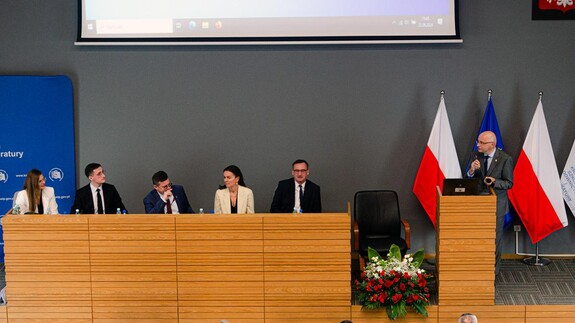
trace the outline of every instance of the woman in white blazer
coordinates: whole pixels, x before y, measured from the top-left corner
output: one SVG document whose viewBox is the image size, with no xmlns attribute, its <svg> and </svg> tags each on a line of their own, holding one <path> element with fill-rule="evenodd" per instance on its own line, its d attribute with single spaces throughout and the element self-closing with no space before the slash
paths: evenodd
<svg viewBox="0 0 575 323">
<path fill-rule="evenodd" d="M 223 173 L 225 185 L 220 187 L 215 193 L 214 208 L 214 213 L 219 214 L 231 214 L 235 213 L 240 214 L 251 213 L 255 213 L 254 208 L 254 199 L 252 190 L 246 187 L 241 171 L 236 165 L 230 165 L 224 169 Z"/>
<path fill-rule="evenodd" d="M 45 185 L 46 179 L 40 171 L 36 169 L 32 169 L 27 174 L 24 185 L 23 190 L 17 192 L 14 203 L 14 208 L 17 208 L 19 214 L 31 213 L 50 214 L 58 214 L 58 207 L 56 201 L 54 189 Z"/>
</svg>

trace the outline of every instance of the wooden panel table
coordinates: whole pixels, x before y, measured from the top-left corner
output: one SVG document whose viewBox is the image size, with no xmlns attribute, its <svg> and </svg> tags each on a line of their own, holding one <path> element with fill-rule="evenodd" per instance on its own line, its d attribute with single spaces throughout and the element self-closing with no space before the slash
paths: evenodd
<svg viewBox="0 0 575 323">
<path fill-rule="evenodd" d="M 266 322 L 282 323 L 331 321 L 336 322 L 342 318 L 350 317 L 351 287 L 350 227 L 349 220 L 342 221 L 342 215 L 310 214 L 299 214 L 273 215 L 264 215 L 264 261 Z"/>
<path fill-rule="evenodd" d="M 92 310 L 88 221 L 87 217 L 63 216 L 25 215 L 27 216 L 5 216 L 3 222 L 7 289 L 6 294 L 8 301 L 7 314 L 11 323 L 30 322 L 72 322 L 77 323 L 92 322 Z"/>
<path fill-rule="evenodd" d="M 90 254 L 92 285 L 93 315 L 93 323 L 136 323 L 140 322 L 173 323 L 178 322 L 177 293 L 175 226 L 174 215 L 138 215 L 122 216 L 112 215 L 110 216 L 93 216 L 89 217 L 90 241 Z"/>
<path fill-rule="evenodd" d="M 300 215 L 284 214 L 224 215 L 112 215 L 46 216 L 42 215 L 8 216 L 4 218 L 8 303 L 7 322 L 64 322 L 133 323 L 218 322 L 221 318 L 237 323 L 341 321 L 351 316 L 351 296 L 350 217 L 344 212 Z"/>
<path fill-rule="evenodd" d="M 179 294 L 179 314 L 180 322 L 198 323 L 209 322 L 218 322 L 221 318 L 236 323 L 252 323 L 264 322 L 264 316 L 262 215 L 184 215 L 176 217 Z"/>
</svg>

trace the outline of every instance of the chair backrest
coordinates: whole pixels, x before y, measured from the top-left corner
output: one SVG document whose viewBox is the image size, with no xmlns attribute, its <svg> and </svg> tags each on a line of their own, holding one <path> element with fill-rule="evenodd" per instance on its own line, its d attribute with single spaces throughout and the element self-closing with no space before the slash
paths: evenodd
<svg viewBox="0 0 575 323">
<path fill-rule="evenodd" d="M 354 201 L 354 218 L 358 225 L 361 236 L 381 236 L 385 237 L 394 236 L 401 236 L 401 231 L 400 214 L 398 196 L 396 192 L 392 190 L 374 190 L 370 191 L 360 191 L 355 194 Z"/>
</svg>

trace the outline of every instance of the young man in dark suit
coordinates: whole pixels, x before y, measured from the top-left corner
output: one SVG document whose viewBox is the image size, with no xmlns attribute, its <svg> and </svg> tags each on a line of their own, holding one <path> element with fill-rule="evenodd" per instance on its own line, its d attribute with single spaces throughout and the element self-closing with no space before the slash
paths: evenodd
<svg viewBox="0 0 575 323">
<path fill-rule="evenodd" d="M 143 201 L 144 203 L 146 213 L 157 214 L 187 214 L 194 213 L 183 187 L 179 185 L 172 184 L 166 172 L 162 171 L 157 171 L 152 177 L 152 181 L 154 189 L 147 194 Z"/>
<path fill-rule="evenodd" d="M 90 181 L 90 183 L 76 191 L 74 202 L 70 212 L 70 214 L 74 214 L 77 210 L 83 214 L 115 214 L 119 208 L 121 213 L 128 213 L 119 194 L 114 185 L 106 183 L 106 177 L 105 172 L 100 164 L 96 163 L 89 163 L 85 169 L 85 175 Z"/>
<path fill-rule="evenodd" d="M 309 176 L 309 164 L 304 160 L 298 159 L 292 163 L 292 172 L 293 178 L 280 181 L 277 186 L 274 195 L 270 210 L 273 213 L 291 213 L 295 211 L 299 213 L 318 213 L 322 212 L 321 201 L 320 187 L 306 178 Z"/>
</svg>

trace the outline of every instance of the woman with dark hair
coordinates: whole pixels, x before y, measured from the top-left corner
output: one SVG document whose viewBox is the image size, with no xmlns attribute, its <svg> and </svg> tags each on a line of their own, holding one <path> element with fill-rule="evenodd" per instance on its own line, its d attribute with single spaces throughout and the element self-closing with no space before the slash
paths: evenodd
<svg viewBox="0 0 575 323">
<path fill-rule="evenodd" d="M 18 214 L 34 213 L 43 214 L 58 214 L 58 206 L 55 197 L 54 189 L 45 185 L 46 180 L 40 170 L 33 169 L 28 172 L 24 183 L 23 190 L 17 192 L 14 204 L 14 209 L 18 210 Z"/>
<path fill-rule="evenodd" d="M 214 205 L 214 213 L 219 214 L 231 214 L 235 213 L 239 214 L 246 213 L 255 213 L 254 208 L 254 199 L 252 190 L 246 187 L 241 171 L 236 165 L 230 165 L 223 170 L 224 184 L 216 191 Z"/>
</svg>

